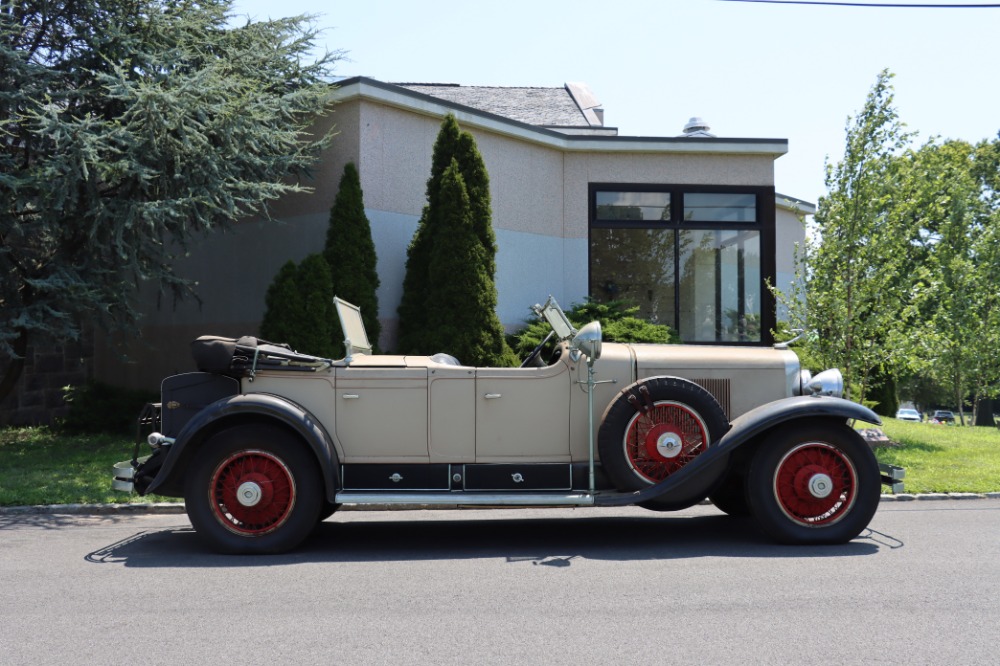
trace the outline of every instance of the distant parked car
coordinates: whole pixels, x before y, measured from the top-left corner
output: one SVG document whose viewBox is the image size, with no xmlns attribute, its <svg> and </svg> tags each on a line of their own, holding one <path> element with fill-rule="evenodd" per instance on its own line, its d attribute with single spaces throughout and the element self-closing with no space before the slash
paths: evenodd
<svg viewBox="0 0 1000 666">
<path fill-rule="evenodd" d="M 904 408 L 897 411 L 895 418 L 899 420 L 919 422 L 923 420 L 922 415 L 915 409 Z"/>
<path fill-rule="evenodd" d="M 943 423 L 955 423 L 955 416 L 953 412 L 949 410 L 937 410 L 933 412 L 931 419 L 938 422 Z"/>
</svg>

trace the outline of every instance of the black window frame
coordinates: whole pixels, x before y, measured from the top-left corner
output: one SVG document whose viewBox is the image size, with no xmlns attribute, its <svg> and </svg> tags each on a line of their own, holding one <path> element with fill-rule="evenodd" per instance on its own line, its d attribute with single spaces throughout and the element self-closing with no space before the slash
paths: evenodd
<svg viewBox="0 0 1000 666">
<path fill-rule="evenodd" d="M 767 285 L 776 282 L 775 227 L 776 219 L 774 186 L 752 186 L 689 184 L 669 184 L 592 182 L 588 187 L 588 294 L 595 294 L 591 268 L 592 230 L 596 228 L 623 228 L 658 229 L 675 233 L 675 238 L 679 241 L 679 232 L 686 230 L 711 230 L 758 231 L 760 235 L 760 258 L 761 330 L 760 341 L 721 341 L 701 340 L 683 341 L 692 344 L 739 346 L 770 346 L 774 344 L 773 330 L 776 326 L 776 305 L 774 297 Z M 597 215 L 597 192 L 661 192 L 670 194 L 670 221 L 650 220 L 598 220 Z M 683 220 L 685 193 L 755 194 L 756 222 L 708 221 L 687 222 Z M 679 325 L 681 304 L 680 281 L 674 280 L 674 328 Z M 679 242 L 674 242 L 674 275 L 679 269 Z"/>
</svg>

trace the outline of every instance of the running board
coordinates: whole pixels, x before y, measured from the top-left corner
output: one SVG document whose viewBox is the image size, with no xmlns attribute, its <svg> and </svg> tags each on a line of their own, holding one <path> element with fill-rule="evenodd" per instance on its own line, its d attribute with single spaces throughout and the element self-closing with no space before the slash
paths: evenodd
<svg viewBox="0 0 1000 666">
<path fill-rule="evenodd" d="M 594 506 L 595 496 L 586 492 L 574 493 L 502 493 L 458 492 L 439 492 L 379 493 L 363 491 L 341 491 L 336 494 L 335 503 L 340 504 L 365 505 L 411 505 L 474 506 Z"/>
</svg>

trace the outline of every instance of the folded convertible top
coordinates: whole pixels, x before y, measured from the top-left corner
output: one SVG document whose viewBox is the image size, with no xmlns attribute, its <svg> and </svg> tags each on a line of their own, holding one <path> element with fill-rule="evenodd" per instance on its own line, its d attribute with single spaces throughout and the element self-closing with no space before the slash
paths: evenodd
<svg viewBox="0 0 1000 666">
<path fill-rule="evenodd" d="M 330 364 L 330 360 L 296 352 L 287 344 L 270 342 L 251 336 L 245 336 L 237 339 L 218 336 L 201 336 L 191 343 L 192 354 L 199 371 L 225 375 L 236 378 L 251 377 L 258 371 L 264 369 L 286 369 L 312 371 Z"/>
</svg>

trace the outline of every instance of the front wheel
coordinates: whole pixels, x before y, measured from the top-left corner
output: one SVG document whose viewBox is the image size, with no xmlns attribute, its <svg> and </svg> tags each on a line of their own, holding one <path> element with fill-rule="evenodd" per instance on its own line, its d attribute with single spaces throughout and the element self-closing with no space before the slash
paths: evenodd
<svg viewBox="0 0 1000 666">
<path fill-rule="evenodd" d="M 207 440 L 194 463 L 186 485 L 185 498 L 187 513 L 197 533 L 214 550 L 225 553 L 280 553 L 295 547 L 305 539 L 318 521 L 323 502 L 321 475 L 311 453 L 305 445 L 285 430 L 273 425 L 247 424 L 220 431 Z"/>
<path fill-rule="evenodd" d="M 840 422 L 815 422 L 785 426 L 764 442 L 751 463 L 747 479 L 747 497 L 753 516 L 764 532 L 779 542 L 791 544 L 841 544 L 855 538 L 869 523 L 878 507 L 881 481 L 877 461 L 869 446 L 853 429 Z"/>
</svg>

